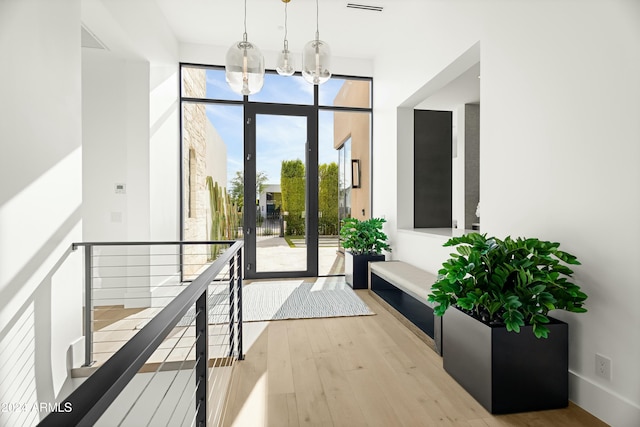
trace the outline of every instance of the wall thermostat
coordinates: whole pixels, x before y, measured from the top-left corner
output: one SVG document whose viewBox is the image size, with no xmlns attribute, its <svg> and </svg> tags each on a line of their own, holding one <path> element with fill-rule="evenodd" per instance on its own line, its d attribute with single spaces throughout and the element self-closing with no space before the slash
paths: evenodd
<svg viewBox="0 0 640 427">
<path fill-rule="evenodd" d="M 126 184 L 120 183 L 116 183 L 115 186 L 115 193 L 118 194 L 125 194 L 126 192 Z"/>
</svg>

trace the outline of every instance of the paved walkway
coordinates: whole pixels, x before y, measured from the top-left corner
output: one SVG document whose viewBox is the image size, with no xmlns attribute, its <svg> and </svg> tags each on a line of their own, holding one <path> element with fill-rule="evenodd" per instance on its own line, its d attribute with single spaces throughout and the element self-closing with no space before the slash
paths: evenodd
<svg viewBox="0 0 640 427">
<path fill-rule="evenodd" d="M 306 245 L 303 239 L 291 239 L 295 247 L 290 247 L 284 238 L 272 236 L 258 237 L 256 252 L 257 250 L 257 271 L 295 271 L 306 270 Z M 344 268 L 343 255 L 338 252 L 338 242 L 337 237 L 320 237 L 319 248 L 319 269 L 318 273 L 320 276 L 338 274 L 344 274 Z"/>
</svg>

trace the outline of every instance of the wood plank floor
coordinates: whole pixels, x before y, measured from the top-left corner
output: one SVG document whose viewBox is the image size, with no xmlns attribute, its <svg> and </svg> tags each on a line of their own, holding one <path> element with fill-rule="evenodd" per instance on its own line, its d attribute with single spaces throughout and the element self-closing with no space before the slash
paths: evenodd
<svg viewBox="0 0 640 427">
<path fill-rule="evenodd" d="M 373 316 L 279 321 L 264 323 L 251 339 L 245 338 L 245 360 L 237 362 L 225 409 L 223 425 L 244 427 L 275 426 L 416 426 L 455 426 L 478 427 L 509 426 L 569 426 L 583 427 L 607 425 L 571 403 L 567 409 L 496 416 L 491 416 L 442 369 L 442 359 L 374 300 L 366 291 L 356 291 L 377 315 Z M 255 325 L 245 324 L 247 333 Z"/>
</svg>

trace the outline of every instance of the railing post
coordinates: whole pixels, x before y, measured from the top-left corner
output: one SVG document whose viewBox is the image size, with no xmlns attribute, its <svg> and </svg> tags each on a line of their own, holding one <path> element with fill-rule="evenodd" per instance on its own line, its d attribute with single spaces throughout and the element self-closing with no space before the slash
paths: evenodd
<svg viewBox="0 0 640 427">
<path fill-rule="evenodd" d="M 229 323 L 228 327 L 229 343 L 229 357 L 232 357 L 234 355 L 235 345 L 235 336 L 234 334 L 236 318 L 237 302 L 235 294 L 235 255 L 229 261 Z"/>
<path fill-rule="evenodd" d="M 196 338 L 197 336 L 196 349 L 197 358 L 196 367 L 196 406 L 197 410 L 196 417 L 196 425 L 200 427 L 206 427 L 208 397 L 207 399 L 208 379 L 208 306 L 208 284 L 203 293 L 198 299 L 196 303 Z"/>
<path fill-rule="evenodd" d="M 243 347 L 243 312 L 242 305 L 243 307 L 242 288 L 243 285 L 242 280 L 242 272 L 243 274 L 242 265 L 242 248 L 237 253 L 237 267 L 237 295 L 238 317 L 237 321 L 238 323 L 237 329 L 238 331 L 238 360 L 244 360 Z"/>
<path fill-rule="evenodd" d="M 88 245 L 84 247 L 85 263 L 85 301 L 84 324 L 85 346 L 85 360 L 84 367 L 89 367 L 94 363 L 92 355 L 93 356 L 93 245 Z"/>
</svg>

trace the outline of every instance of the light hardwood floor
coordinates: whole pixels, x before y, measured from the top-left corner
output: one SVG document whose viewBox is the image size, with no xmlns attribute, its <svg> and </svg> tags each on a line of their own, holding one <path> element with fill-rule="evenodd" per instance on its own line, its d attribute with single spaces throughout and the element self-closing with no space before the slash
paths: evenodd
<svg viewBox="0 0 640 427">
<path fill-rule="evenodd" d="M 224 426 L 256 427 L 263 426 L 410 426 L 454 426 L 477 427 L 506 426 L 577 426 L 583 427 L 607 425 L 572 403 L 567 409 L 496 416 L 492 416 L 458 385 L 442 368 L 442 359 L 364 291 L 356 291 L 377 315 L 356 317 L 278 321 L 266 323 L 245 346 L 245 360 L 236 363 L 224 415 Z"/>
</svg>

